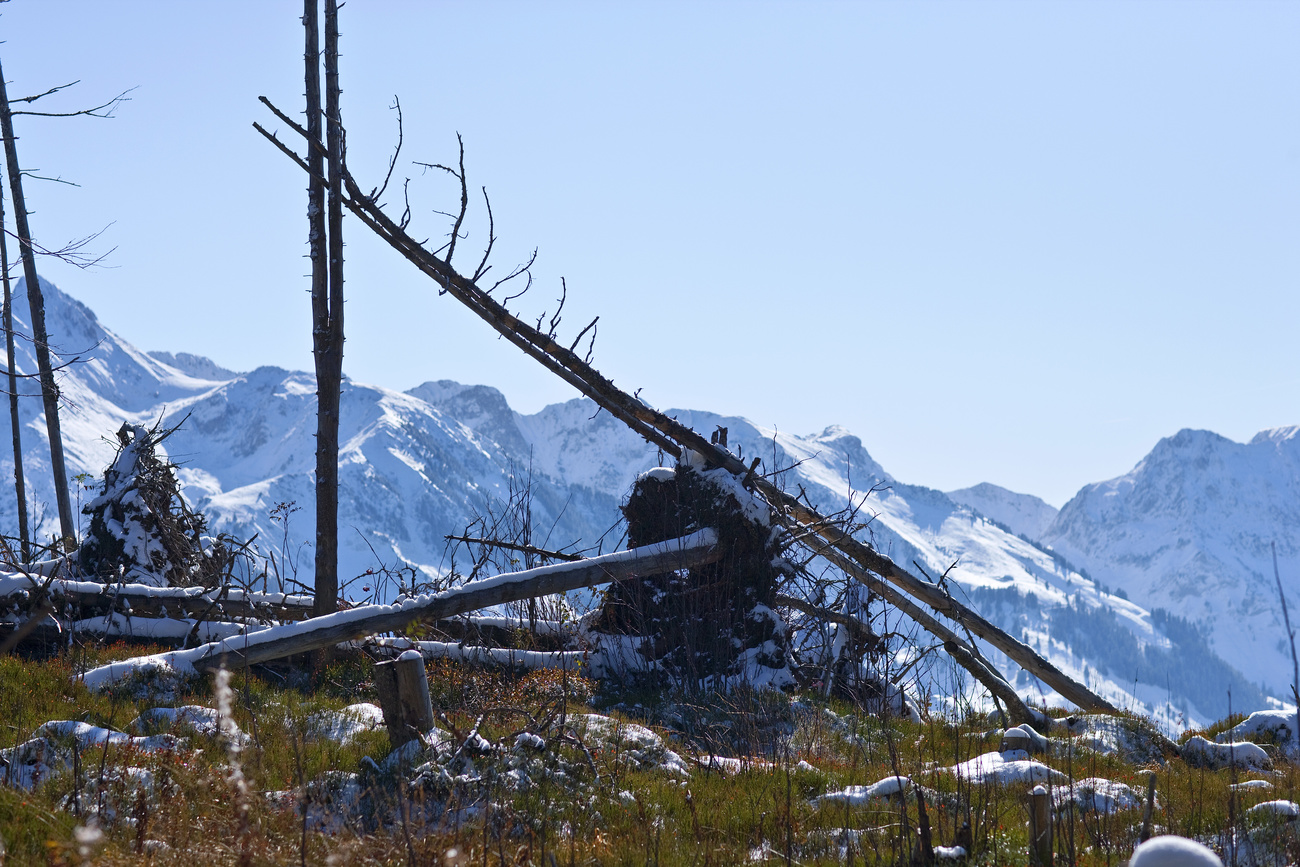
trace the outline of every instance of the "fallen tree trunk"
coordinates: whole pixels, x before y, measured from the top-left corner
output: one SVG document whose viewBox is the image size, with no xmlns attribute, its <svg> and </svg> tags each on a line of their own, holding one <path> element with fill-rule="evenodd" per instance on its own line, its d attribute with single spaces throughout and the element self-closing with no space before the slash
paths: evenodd
<svg viewBox="0 0 1300 867">
<path fill-rule="evenodd" d="M 386 605 L 366 606 L 207 644 L 191 650 L 178 651 L 102 666 L 83 675 L 88 688 L 101 688 L 140 670 L 164 668 L 195 671 L 242 667 L 310 651 L 378 633 L 399 630 L 418 620 L 437 620 L 499 604 L 553 594 L 642 575 L 649 575 L 711 563 L 722 557 L 714 530 L 706 529 L 681 538 L 583 560 L 484 578 L 454 589 Z"/>
<path fill-rule="evenodd" d="M 381 638 L 373 641 L 375 646 L 399 652 L 410 649 L 418 650 L 426 660 L 446 659 L 479 664 L 489 664 L 506 668 L 534 670 L 566 670 L 574 672 L 590 669 L 595 655 L 584 651 L 534 651 L 460 644 L 455 642 L 413 641 L 402 638 Z"/>
<path fill-rule="evenodd" d="M 228 617 L 258 617 L 283 620 L 301 620 L 311 615 L 313 602 L 311 596 L 276 593 L 251 592 L 229 586 L 209 589 L 202 587 L 162 587 L 133 583 L 111 584 L 83 580 L 55 579 L 37 582 L 34 575 L 0 575 L 0 604 L 10 604 L 41 589 L 51 597 L 65 600 L 75 605 L 110 608 L 116 613 L 153 616 L 175 615 L 197 619 L 213 620 Z"/>
<path fill-rule="evenodd" d="M 621 390 L 573 351 L 557 342 L 551 334 L 529 325 L 406 233 L 403 227 L 386 216 L 374 200 L 365 195 L 345 167 L 341 176 L 348 194 L 342 203 L 369 228 L 512 343 L 616 417 L 648 441 L 679 459 L 687 448 L 746 481 L 767 498 L 801 539 L 810 532 L 817 534 L 863 569 L 871 571 L 926 605 L 963 625 L 1082 709 L 1114 715 L 1119 712 L 1115 706 L 1065 674 L 1029 647 L 970 610 L 842 530 L 832 521 L 756 474 L 737 457 L 689 428 Z M 306 139 L 309 147 L 320 147 L 306 130 L 262 97 L 262 101 L 282 120 Z M 311 170 L 302 159 L 255 123 L 255 127 L 310 175 Z"/>
</svg>

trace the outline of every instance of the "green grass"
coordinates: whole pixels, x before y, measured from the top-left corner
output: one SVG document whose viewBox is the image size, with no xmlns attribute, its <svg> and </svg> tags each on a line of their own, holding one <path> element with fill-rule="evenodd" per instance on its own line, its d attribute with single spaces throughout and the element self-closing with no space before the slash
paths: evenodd
<svg viewBox="0 0 1300 867">
<path fill-rule="evenodd" d="M 1027 786 L 973 786 L 938 769 L 997 748 L 999 734 L 987 720 L 881 721 L 841 703 L 766 694 L 676 697 L 603 691 L 587 680 L 554 672 L 518 675 L 440 663 L 429 665 L 431 693 L 443 727 L 462 740 L 473 727 L 503 749 L 473 765 L 483 778 L 473 785 L 434 775 L 422 785 L 398 785 L 376 767 L 390 754 L 386 732 L 365 733 L 347 746 L 310 737 L 312 715 L 375 699 L 368 663 L 356 657 L 335 663 L 317 677 L 294 671 L 234 674 L 235 721 L 253 740 L 238 758 L 249 794 L 241 797 L 230 779 L 226 748 L 213 737 L 192 737 L 187 749 L 153 753 L 97 748 L 80 755 L 78 773 L 61 773 L 29 792 L 0 786 L 0 826 L 9 865 L 65 863 L 138 864 L 442 864 L 452 848 L 474 864 L 723 865 L 757 859 L 804 864 L 908 864 L 918 851 L 921 818 L 915 796 L 858 806 L 813 801 L 820 795 L 902 773 L 929 790 L 926 813 L 933 845 L 951 845 L 968 823 L 973 864 L 1028 864 Z M 1106 777 L 1143 792 L 1148 770 L 1158 772 L 1158 828 L 1211 842 L 1247 829 L 1244 808 L 1263 800 L 1300 797 L 1300 779 L 1289 765 L 1273 776 L 1194 769 L 1177 760 L 1149 769 L 1079 749 L 1052 755 L 1046 762 L 1073 778 Z M 74 719 L 119 730 L 156 700 L 89 693 L 72 678 L 75 667 L 141 653 L 139 646 L 73 650 L 42 660 L 0 658 L 0 711 L 4 748 L 23 741 L 47 720 Z M 732 745 L 771 765 L 728 775 L 693 765 L 689 780 L 630 761 L 629 748 L 572 727 L 575 713 L 600 712 L 652 726 L 682 756 L 729 752 Z M 1116 865 L 1129 856 L 1140 832 L 1141 810 L 1061 816 L 1057 833 L 1057 863 Z M 299 790 L 328 772 L 358 773 L 364 797 L 381 806 L 369 814 L 398 818 L 383 825 L 361 818 L 327 831 L 304 827 L 299 811 L 271 800 L 268 793 Z M 1300 855 L 1294 830 L 1258 828 L 1254 838 L 1284 864 Z M 211 683 L 197 679 L 166 703 L 214 706 Z M 116 812 L 105 813 L 98 843 L 75 834 L 100 798 Z M 1267 794 L 1233 793 L 1229 785 L 1248 776 L 1270 778 L 1276 788 Z M 121 780 L 128 767 L 152 773 L 153 793 L 142 797 Z M 547 738 L 546 751 L 511 749 L 522 730 Z M 534 785 L 511 786 L 511 771 L 525 773 Z"/>
</svg>

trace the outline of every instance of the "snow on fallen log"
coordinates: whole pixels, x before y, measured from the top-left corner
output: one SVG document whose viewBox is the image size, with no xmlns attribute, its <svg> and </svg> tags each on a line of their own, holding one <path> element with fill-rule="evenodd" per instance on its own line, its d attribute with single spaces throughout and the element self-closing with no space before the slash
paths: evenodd
<svg viewBox="0 0 1300 867">
<path fill-rule="evenodd" d="M 377 639 L 372 643 L 377 646 L 398 650 L 412 649 L 418 651 L 426 660 L 449 659 L 480 664 L 485 663 L 505 667 L 532 670 L 590 670 L 594 667 L 599 667 L 599 654 L 585 651 L 533 651 L 459 644 L 455 642 L 423 641 L 414 641 L 406 639 Z"/>
<path fill-rule="evenodd" d="M 250 631 L 257 631 L 269 627 L 216 620 L 181 619 L 166 617 L 130 617 L 119 614 L 89 617 L 73 621 L 66 626 L 71 633 L 87 633 L 109 637 L 125 637 L 154 640 L 183 640 L 195 633 L 200 641 L 208 642 L 221 640 Z"/>
<path fill-rule="evenodd" d="M 153 611 L 169 606 L 186 611 L 221 611 L 226 614 L 244 615 L 272 613 L 301 616 L 312 609 L 312 596 L 281 593 L 252 592 L 233 587 L 205 588 L 200 586 L 178 587 L 164 587 L 135 583 L 104 583 L 90 580 L 58 579 L 36 582 L 36 573 L 0 573 L 0 601 L 25 598 L 33 592 L 43 588 L 49 596 L 66 598 L 77 603 L 105 602 Z"/>
<path fill-rule="evenodd" d="M 417 620 L 438 620 L 500 604 L 587 587 L 640 575 L 647 575 L 710 563 L 720 557 L 715 530 L 703 529 L 688 536 L 588 559 L 484 578 L 441 593 L 427 594 L 386 605 L 365 606 L 205 644 L 197 648 L 139 657 L 98 667 L 83 674 L 83 682 L 92 690 L 102 689 L 137 673 L 192 675 L 201 670 L 256 664 L 341 643 L 377 633 L 396 631 Z"/>
</svg>

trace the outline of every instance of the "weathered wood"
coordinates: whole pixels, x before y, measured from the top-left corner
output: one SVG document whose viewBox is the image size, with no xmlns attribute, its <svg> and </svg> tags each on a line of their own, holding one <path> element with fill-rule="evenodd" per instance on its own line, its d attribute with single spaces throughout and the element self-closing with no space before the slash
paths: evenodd
<svg viewBox="0 0 1300 867">
<path fill-rule="evenodd" d="M 1151 770 L 1148 774 L 1147 788 L 1140 834 L 1140 842 L 1146 842 L 1152 835 L 1152 820 L 1157 780 L 1157 774 Z"/>
<path fill-rule="evenodd" d="M 391 663 L 395 671 L 402 720 L 407 727 L 421 734 L 428 732 L 435 725 L 424 660 L 418 652 L 404 653 Z"/>
<path fill-rule="evenodd" d="M 1046 788 L 1040 785 L 1032 790 L 1029 799 L 1030 831 L 1029 852 L 1030 862 L 1041 867 L 1051 867 L 1053 859 L 1051 809 L 1051 797 Z"/>
<path fill-rule="evenodd" d="M 403 653 L 399 658 L 378 663 L 374 667 L 374 680 L 392 746 L 395 749 L 427 732 L 435 726 L 424 661 L 420 654 L 416 652 L 411 654 Z"/>
<path fill-rule="evenodd" d="M 67 480 L 59 412 L 60 391 L 55 379 L 45 319 L 44 299 L 37 273 L 32 237 L 28 221 L 28 210 L 22 187 L 22 173 L 16 151 L 16 138 L 2 70 L 0 72 L 0 134 L 3 138 L 8 179 L 12 195 L 15 222 L 28 298 L 33 341 L 39 372 L 51 460 L 50 466 L 60 524 L 61 542 L 75 544 L 76 530 Z"/>
<path fill-rule="evenodd" d="M 548 670 L 589 671 L 601 665 L 603 655 L 598 651 L 539 651 L 425 640 L 415 641 L 404 638 L 381 638 L 370 638 L 367 643 L 371 646 L 400 650 L 407 649 L 417 650 L 425 659 L 452 659 L 469 663 L 529 670 Z"/>
<path fill-rule="evenodd" d="M 393 749 L 412 739 L 402 720 L 401 704 L 399 699 L 396 673 L 393 667 L 394 660 L 385 660 L 374 665 L 372 673 L 376 693 Z"/>
<path fill-rule="evenodd" d="M 782 594 L 778 594 L 775 601 L 779 606 L 786 607 L 825 621 L 842 625 L 861 640 L 873 643 L 878 642 L 879 638 L 866 623 L 853 616 L 818 606 L 799 598 Z"/>
<path fill-rule="evenodd" d="M 699 566 L 721 559 L 716 532 L 710 529 L 681 538 L 572 563 L 561 564 L 485 578 L 451 590 L 389 605 L 366 606 L 203 646 L 190 663 L 197 669 L 234 668 L 306 652 L 377 633 L 399 630 L 418 620 L 437 620 L 504 603 L 553 594 L 637 576 Z"/>
<path fill-rule="evenodd" d="M 221 620 L 233 617 L 284 620 L 302 620 L 312 614 L 312 597 L 286 594 L 250 593 L 237 588 L 168 587 L 162 588 L 136 583 L 102 584 L 97 582 L 54 579 L 44 590 L 52 597 L 65 600 L 76 606 L 94 609 L 99 613 L 117 613 L 150 616 L 177 616 L 190 619 Z M 44 582 L 31 581 L 0 592 L 0 603 L 8 604 L 38 590 Z"/>
<path fill-rule="evenodd" d="M 14 467 L 15 493 L 17 507 L 21 557 L 23 562 L 28 562 L 31 556 L 21 437 L 21 422 L 19 413 L 17 376 L 13 322 L 12 297 L 3 205 L 4 199 L 3 186 L 0 184 L 0 281 L 3 285 L 2 327 L 5 333 L 8 388 Z"/>
</svg>

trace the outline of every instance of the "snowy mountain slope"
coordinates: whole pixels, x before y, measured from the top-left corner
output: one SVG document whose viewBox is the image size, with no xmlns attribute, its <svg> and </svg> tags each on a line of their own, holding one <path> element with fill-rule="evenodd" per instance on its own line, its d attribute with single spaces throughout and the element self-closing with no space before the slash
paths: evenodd
<svg viewBox="0 0 1300 867">
<path fill-rule="evenodd" d="M 1293 611 L 1300 606 L 1300 427 L 1265 430 L 1244 445 L 1206 431 L 1185 430 L 1162 440 L 1129 474 L 1085 487 L 1063 508 L 1043 540 L 1070 559 L 1083 564 L 1098 581 L 1123 589 L 1132 600 L 1146 607 L 1166 609 L 1199 625 L 1222 658 L 1281 693 L 1293 672 L 1277 592 L 1270 546 L 1276 542 L 1280 573 Z"/>
<path fill-rule="evenodd" d="M 348 381 L 345 385 L 341 431 L 340 573 L 344 581 L 382 563 L 407 565 L 432 578 L 446 572 L 444 535 L 461 531 L 474 516 L 500 507 L 512 490 L 531 483 L 535 543 L 553 548 L 594 543 L 618 519 L 617 507 L 637 473 L 662 461 L 655 451 L 587 400 L 568 401 L 527 416 L 515 413 L 496 389 L 433 380 L 404 393 Z M 874 460 L 857 437 L 836 426 L 810 436 L 797 436 L 705 412 L 674 409 L 671 414 L 703 433 L 727 426 L 731 448 L 746 460 L 763 457 L 763 469 L 828 512 L 854 505 L 872 543 L 900 563 L 936 577 L 948 571 L 954 590 L 1121 706 L 1152 712 L 1172 728 L 1180 712 L 1192 723 L 1222 715 L 1175 659 L 1193 659 L 1231 684 L 1240 703 L 1254 687 L 1207 652 L 1196 633 L 1107 592 L 1070 569 L 1061 558 L 1017 537 L 939 491 L 898 483 Z M 56 342 L 79 349 L 89 361 L 65 371 L 62 388 L 73 404 L 64 416 L 71 473 L 100 474 L 114 451 L 104 439 L 125 422 L 188 421 L 167 443 L 190 499 L 209 515 L 213 529 L 251 538 L 310 584 L 313 527 L 314 383 L 312 376 L 268 367 L 237 375 L 194 355 L 140 352 L 103 327 L 85 307 L 47 285 L 49 315 Z M 39 456 L 44 446 L 39 400 L 24 400 L 26 452 Z M 43 471 L 28 460 L 28 473 L 40 499 L 53 502 Z M 1036 703 L 1059 700 L 1023 676 L 1018 685 Z M 0 502 L 0 524 L 15 527 L 12 503 Z M 1018 669 L 992 651 L 989 656 L 1014 679 Z M 354 598 L 365 595 L 368 576 L 347 589 Z M 271 518 L 288 510 L 296 505 L 287 527 Z M 620 542 L 617 530 L 605 542 L 606 550 Z"/>
<path fill-rule="evenodd" d="M 1017 493 L 987 482 L 968 488 L 947 492 L 947 496 L 954 502 L 971 507 L 989 518 L 1010 528 L 1012 532 L 1036 541 L 1050 527 L 1058 512 L 1056 508 L 1033 495 Z"/>
<path fill-rule="evenodd" d="M 267 367 L 219 381 L 191 374 L 218 375 L 229 373 L 198 356 L 142 353 L 98 322 L 90 309 L 43 281 L 52 345 L 84 360 L 67 368 L 59 379 L 66 406 L 61 414 L 69 479 L 84 473 L 92 486 L 116 452 L 112 435 L 123 423 L 186 422 L 166 443 L 191 502 L 209 515 L 211 528 L 246 540 L 257 534 L 262 552 L 273 551 L 310 584 L 314 512 L 315 385 L 313 376 Z M 507 499 L 513 478 L 528 468 L 492 441 L 419 399 L 393 391 L 346 382 L 341 427 L 340 572 L 345 581 L 381 564 L 418 566 L 428 577 L 447 571 L 445 534 L 462 532 L 469 521 Z M 538 544 L 594 543 L 616 518 L 617 498 L 537 477 L 531 486 Z M 21 407 L 29 498 L 47 536 L 57 528 L 48 471 L 48 448 L 37 382 L 24 379 Z M 0 524 L 11 531 L 17 524 L 12 497 L 0 499 Z M 36 370 L 29 343 L 17 358 L 22 373 Z M 279 504 L 288 504 L 288 531 L 271 517 Z M 0 472 L 12 479 L 12 459 L 0 460 Z M 20 330 L 28 331 L 25 316 L 16 316 Z"/>
</svg>

